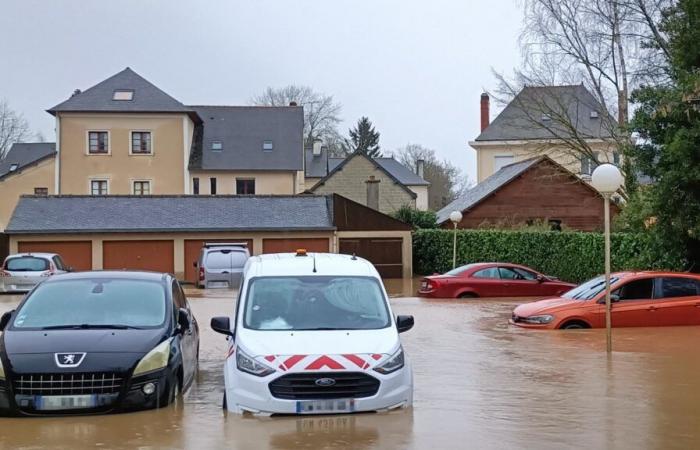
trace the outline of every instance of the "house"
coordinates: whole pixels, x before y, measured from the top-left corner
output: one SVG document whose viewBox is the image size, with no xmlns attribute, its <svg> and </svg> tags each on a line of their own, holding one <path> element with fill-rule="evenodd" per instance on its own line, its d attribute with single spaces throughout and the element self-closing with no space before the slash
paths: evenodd
<svg viewBox="0 0 700 450">
<path fill-rule="evenodd" d="M 481 134 L 468 144 L 477 151 L 477 181 L 481 182 L 507 165 L 539 155 L 546 155 L 572 172 L 588 179 L 597 164 L 588 157 L 581 157 L 581 152 L 573 151 L 570 142 L 575 141 L 579 146 L 583 143 L 589 147 L 598 161 L 620 164 L 620 157 L 614 137 L 616 130 L 616 122 L 591 93 L 583 85 L 524 87 L 491 123 L 489 94 L 482 94 L 480 102 L 481 122 Z"/>
<path fill-rule="evenodd" d="M 391 157 L 372 158 L 362 153 L 355 153 L 345 158 L 330 157 L 325 149 L 317 145 L 312 149 L 307 149 L 305 157 L 305 175 L 307 191 L 318 194 L 336 193 L 389 215 L 406 204 L 421 210 L 428 210 L 428 191 L 430 183 L 425 180 L 418 174 L 423 171 L 419 163 L 416 173 Z"/>
<path fill-rule="evenodd" d="M 471 189 L 463 196 L 450 203 L 437 213 L 437 221 L 442 227 L 453 228 L 448 216 L 453 211 L 460 211 L 463 217 L 457 227 L 462 228 L 496 227 L 524 225 L 540 221 L 547 223 L 554 229 L 565 228 L 584 231 L 597 231 L 603 229 L 603 200 L 599 193 L 584 180 L 548 156 L 537 156 L 504 166 Z M 620 212 L 616 204 L 611 204 L 611 217 Z"/>
<path fill-rule="evenodd" d="M 232 196 L 157 195 L 95 196 L 88 195 L 22 196 L 6 229 L 11 252 L 44 251 L 60 253 L 68 265 L 78 270 L 103 269 L 139 269 L 174 273 L 178 278 L 193 282 L 196 275 L 193 265 L 204 242 L 246 242 L 252 254 L 291 252 L 303 247 L 309 251 L 355 254 L 373 262 L 382 276 L 389 278 L 411 277 L 412 273 L 412 249 L 411 226 L 338 195 L 266 195 Z"/>
</svg>

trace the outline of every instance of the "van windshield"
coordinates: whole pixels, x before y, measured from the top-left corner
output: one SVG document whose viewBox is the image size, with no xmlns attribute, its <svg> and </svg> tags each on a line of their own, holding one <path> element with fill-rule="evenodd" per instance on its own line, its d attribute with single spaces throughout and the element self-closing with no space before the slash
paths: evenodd
<svg viewBox="0 0 700 450">
<path fill-rule="evenodd" d="M 246 328 L 257 330 L 361 330 L 387 328 L 390 324 L 390 318 L 384 294 L 377 280 L 372 278 L 340 276 L 304 276 L 300 277 L 265 277 L 255 278 L 250 281 L 245 307 L 244 324 Z"/>
</svg>

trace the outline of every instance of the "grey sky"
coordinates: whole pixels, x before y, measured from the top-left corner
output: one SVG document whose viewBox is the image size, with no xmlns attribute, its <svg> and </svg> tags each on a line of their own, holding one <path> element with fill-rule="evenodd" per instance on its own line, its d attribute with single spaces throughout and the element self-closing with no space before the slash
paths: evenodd
<svg viewBox="0 0 700 450">
<path fill-rule="evenodd" d="M 90 1 L 1 0 L 0 28 L 4 37 L 0 42 L 0 98 L 4 98 L 50 140 L 54 140 L 53 118 L 43 111 L 66 99 L 75 88 L 84 89 L 128 66 L 185 104 L 246 104 L 251 97 L 269 85 L 304 84 L 332 95 L 343 105 L 344 133 L 362 114 L 369 117 L 381 133 L 380 145 L 385 153 L 412 142 L 436 149 L 440 157 L 449 159 L 475 179 L 475 154 L 466 143 L 479 134 L 479 93 L 496 85 L 490 69 L 509 72 L 519 63 L 517 40 L 523 14 L 516 0 L 292 0 L 150 1 L 142 0 Z"/>
</svg>

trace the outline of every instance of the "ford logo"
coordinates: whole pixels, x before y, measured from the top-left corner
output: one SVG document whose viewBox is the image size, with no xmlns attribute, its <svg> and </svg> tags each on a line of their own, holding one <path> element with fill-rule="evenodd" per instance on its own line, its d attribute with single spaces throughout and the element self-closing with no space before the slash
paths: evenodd
<svg viewBox="0 0 700 450">
<path fill-rule="evenodd" d="M 335 380 L 331 378 L 320 378 L 315 381 L 315 384 L 321 387 L 327 387 L 332 386 L 336 384 Z"/>
</svg>

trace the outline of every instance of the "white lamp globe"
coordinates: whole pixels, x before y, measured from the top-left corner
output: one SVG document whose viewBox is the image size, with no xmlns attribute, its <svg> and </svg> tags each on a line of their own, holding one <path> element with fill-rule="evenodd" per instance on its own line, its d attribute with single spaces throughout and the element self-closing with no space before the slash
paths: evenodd
<svg viewBox="0 0 700 450">
<path fill-rule="evenodd" d="M 460 223 L 463 217 L 461 212 L 454 210 L 456 211 L 452 211 L 449 216 L 450 221 L 454 223 L 455 224 Z"/>
<path fill-rule="evenodd" d="M 591 183 L 595 189 L 602 193 L 610 194 L 615 192 L 623 185 L 624 179 L 623 175 L 615 165 L 606 163 L 598 166 L 593 172 L 591 178 Z"/>
</svg>

